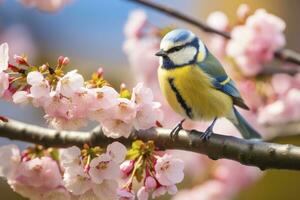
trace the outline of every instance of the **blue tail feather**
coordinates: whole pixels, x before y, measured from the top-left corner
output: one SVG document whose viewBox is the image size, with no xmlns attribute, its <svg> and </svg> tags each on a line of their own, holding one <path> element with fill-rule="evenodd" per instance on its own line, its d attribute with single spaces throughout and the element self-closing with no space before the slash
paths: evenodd
<svg viewBox="0 0 300 200">
<path fill-rule="evenodd" d="M 247 139 L 251 139 L 255 138 L 260 139 L 261 137 L 261 135 L 247 122 L 237 110 L 237 109 L 233 107 L 233 110 L 238 123 L 234 123 L 234 124 L 239 131 L 243 137 L 243 138 Z"/>
</svg>

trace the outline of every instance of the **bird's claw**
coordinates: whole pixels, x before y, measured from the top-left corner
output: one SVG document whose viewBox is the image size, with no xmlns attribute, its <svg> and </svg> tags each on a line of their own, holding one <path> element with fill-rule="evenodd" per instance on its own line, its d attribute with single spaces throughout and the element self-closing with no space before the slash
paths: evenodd
<svg viewBox="0 0 300 200">
<path fill-rule="evenodd" d="M 177 138 L 180 131 L 181 130 L 183 129 L 182 125 L 184 121 L 183 119 L 181 122 L 174 127 L 174 130 L 173 128 L 170 134 L 170 137 L 173 142 L 175 139 L 176 136 Z"/>
<path fill-rule="evenodd" d="M 217 117 L 216 117 L 211 124 L 203 133 L 203 134 L 200 135 L 200 139 L 204 140 L 205 141 L 209 140 L 209 139 L 213 133 L 213 128 L 217 119 Z"/>
<path fill-rule="evenodd" d="M 209 140 L 209 139 L 213 133 L 213 131 L 211 127 L 209 127 L 200 135 L 200 139 L 203 139 L 205 141 Z"/>
<path fill-rule="evenodd" d="M 181 129 L 177 126 L 171 131 L 170 136 L 171 138 L 174 142 L 175 137 L 177 137 L 179 133 L 179 132 Z"/>
</svg>

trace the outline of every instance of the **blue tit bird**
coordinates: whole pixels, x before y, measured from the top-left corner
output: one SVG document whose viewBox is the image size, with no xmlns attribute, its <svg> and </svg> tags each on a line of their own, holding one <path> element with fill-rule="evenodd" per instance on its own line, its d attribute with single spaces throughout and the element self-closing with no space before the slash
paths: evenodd
<svg viewBox="0 0 300 200">
<path fill-rule="evenodd" d="M 230 120 L 240 132 L 244 138 L 248 139 L 253 138 L 261 138 L 260 134 L 251 127 L 234 106 L 249 110 L 248 106 L 244 102 L 232 79 L 228 76 L 220 63 L 209 51 L 205 45 L 195 34 L 188 30 L 182 29 L 176 29 L 166 34 L 163 38 L 160 45 L 160 51 L 155 54 L 160 57 L 160 65 L 158 69 L 158 77 L 161 89 L 163 94 L 174 111 L 185 118 L 171 131 L 171 138 L 182 129 L 182 124 L 186 118 L 193 120 L 212 120 L 212 122 L 201 137 L 208 140 L 213 132 L 214 124 L 219 117 L 224 117 Z"/>
</svg>

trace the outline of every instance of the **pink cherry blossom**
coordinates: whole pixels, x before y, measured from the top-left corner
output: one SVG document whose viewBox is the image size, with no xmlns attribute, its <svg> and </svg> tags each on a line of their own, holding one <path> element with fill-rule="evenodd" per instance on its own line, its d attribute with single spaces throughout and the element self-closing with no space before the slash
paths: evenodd
<svg viewBox="0 0 300 200">
<path fill-rule="evenodd" d="M 44 199 L 43 196 L 44 196 L 43 194 L 47 195 L 48 192 L 46 192 L 42 193 L 34 189 L 30 186 L 25 185 L 16 183 L 9 181 L 8 182 L 13 190 L 23 196 L 23 197 L 27 197 L 31 200 L 37 200 Z M 52 190 L 51 191 L 52 193 Z"/>
<path fill-rule="evenodd" d="M 291 90 L 292 93 L 289 92 L 287 96 L 277 100 L 276 101 L 265 106 L 260 109 L 258 115 L 258 122 L 261 124 L 280 124 L 285 123 L 296 120 L 300 117 L 297 113 L 299 111 L 296 107 L 300 105 L 299 100 L 300 98 L 297 98 L 298 101 L 288 101 L 287 98 L 292 99 L 296 98 L 294 97 L 299 97 L 299 91 L 295 89 Z M 288 102 L 293 102 L 290 104 L 286 103 Z"/>
<path fill-rule="evenodd" d="M 132 95 L 132 99 L 130 99 L 138 105 L 151 103 L 153 100 L 153 94 L 151 89 L 146 87 L 145 86 L 143 83 L 138 83 L 133 89 Z"/>
<path fill-rule="evenodd" d="M 3 94 L 4 96 L 5 91 L 9 88 L 9 78 L 8 74 L 4 72 L 0 72 L 0 96 L 1 98 Z"/>
<path fill-rule="evenodd" d="M 153 127 L 156 123 L 158 121 L 162 121 L 163 117 L 163 114 L 160 109 L 161 105 L 159 102 L 153 102 L 153 94 L 151 89 L 146 87 L 145 87 L 143 83 L 138 83 L 133 89 L 131 101 L 135 102 L 137 105 L 137 111 L 136 116 L 134 122 L 134 127 L 138 130 L 143 129 L 147 129 Z M 149 113 L 153 113 L 153 115 L 149 115 Z"/>
<path fill-rule="evenodd" d="M 294 82 L 293 77 L 287 74 L 277 74 L 273 75 L 271 80 L 271 84 L 273 88 L 275 93 L 281 96 L 286 94 L 290 88 L 292 88 L 294 86 Z"/>
<path fill-rule="evenodd" d="M 77 119 L 67 119 L 63 117 L 52 117 L 48 115 L 45 115 L 44 117 L 49 125 L 49 126 L 54 128 L 58 130 L 76 130 L 80 128 L 85 127 L 87 124 L 87 119 L 81 119 L 83 118 Z"/>
<path fill-rule="evenodd" d="M 13 190 L 18 193 L 25 197 L 29 198 L 31 200 L 42 200 L 40 199 L 47 200 L 71 200 L 71 195 L 63 188 L 52 189 L 52 190 L 44 192 L 41 193 L 41 192 L 35 190 L 34 191 L 32 187 L 26 185 L 22 185 L 16 184 L 17 185 L 13 185 Z"/>
<path fill-rule="evenodd" d="M 222 12 L 220 11 L 216 11 L 211 13 L 210 13 L 207 19 L 207 23 L 212 27 L 217 29 L 220 30 L 224 31 L 228 29 L 229 23 L 228 17 Z"/>
<path fill-rule="evenodd" d="M 228 18 L 223 12 L 219 11 L 211 12 L 207 19 L 207 24 L 212 27 L 220 31 L 228 31 L 229 27 L 229 22 Z M 214 35 L 209 36 L 209 40 L 208 45 L 213 53 L 218 57 L 221 58 L 225 55 L 225 52 L 227 41 L 225 38 L 218 35 L 212 34 Z"/>
<path fill-rule="evenodd" d="M 62 180 L 60 172 L 57 163 L 52 159 L 48 157 L 43 157 L 41 158 L 37 158 L 27 161 L 23 162 L 19 165 L 17 170 L 15 176 L 14 180 L 19 184 L 30 186 L 34 188 L 35 188 L 41 192 L 49 190 L 54 189 L 62 185 Z"/>
<path fill-rule="evenodd" d="M 132 101 L 125 98 L 118 98 L 118 104 L 112 111 L 115 118 L 121 120 L 125 122 L 131 123 L 135 117 L 136 115 L 136 105 Z"/>
<path fill-rule="evenodd" d="M 220 181 L 224 184 L 224 191 L 230 195 L 228 196 L 233 196 L 233 194 L 237 194 L 240 190 L 247 187 L 257 180 L 260 176 L 261 177 L 262 173 L 258 168 L 246 166 L 241 165 L 240 163 L 234 162 L 230 160 L 220 160 L 218 164 L 219 164 L 216 168 L 213 173 L 215 178 Z M 239 174 L 235 174 L 238 170 Z"/>
<path fill-rule="evenodd" d="M 262 174 L 260 170 L 256 168 L 252 167 L 244 166 L 239 163 L 233 161 L 227 160 L 220 160 L 214 164 L 213 171 L 210 172 L 214 178 L 201 183 L 200 185 L 196 186 L 190 190 L 182 190 L 172 199 L 177 200 L 195 199 L 206 200 L 211 200 L 220 199 L 224 200 L 233 199 L 235 195 L 243 189 L 254 183 Z M 240 173 L 235 173 L 238 171 Z"/>
<path fill-rule="evenodd" d="M 93 103 L 92 106 L 91 110 L 95 110 L 96 111 L 100 109 L 108 109 L 118 104 L 117 97 L 118 99 L 119 95 L 115 89 L 111 87 L 107 86 L 104 86 L 100 88 L 95 88 L 89 89 L 89 91 L 94 98 L 95 98 Z"/>
<path fill-rule="evenodd" d="M 184 170 L 184 164 L 181 160 L 172 158 L 172 156 L 167 154 L 166 153 L 163 157 L 159 157 L 155 166 L 155 170 L 156 172 L 155 176 L 157 180 L 158 180 L 160 184 L 165 186 L 169 186 L 173 185 L 182 181 L 184 177 L 183 168 Z"/>
<path fill-rule="evenodd" d="M 134 102 L 124 98 L 118 98 L 118 102 L 117 106 L 116 106 L 111 109 L 107 110 L 108 114 L 106 118 L 101 121 L 102 129 L 104 133 L 107 137 L 117 138 L 122 136 L 128 138 L 133 128 L 133 121 L 136 115 L 136 107 L 134 103 Z"/>
<path fill-rule="evenodd" d="M 18 91 L 14 93 L 12 97 L 14 103 L 17 104 L 27 104 L 29 101 L 28 96 L 28 92 L 26 91 Z"/>
<path fill-rule="evenodd" d="M 144 11 L 140 10 L 136 10 L 132 12 L 131 12 L 128 20 L 125 26 L 124 32 L 127 37 L 138 37 L 142 34 L 143 28 L 146 25 L 147 21 L 147 17 Z"/>
<path fill-rule="evenodd" d="M 93 159 L 90 164 L 90 168 L 89 173 L 93 182 L 98 184 L 102 183 L 103 180 L 117 179 L 120 175 L 120 172 L 119 167 L 116 162 L 113 161 L 111 157 L 107 154 L 103 154 Z"/>
<path fill-rule="evenodd" d="M 107 146 L 107 153 L 111 158 L 113 161 L 119 164 L 119 163 L 123 162 L 126 156 L 127 152 L 127 150 L 125 146 L 119 142 L 115 142 L 111 143 L 111 144 Z"/>
<path fill-rule="evenodd" d="M 84 84 L 84 81 L 83 76 L 78 73 L 77 74 L 77 70 L 72 70 L 62 77 L 59 81 L 56 88 L 57 92 L 63 95 L 64 96 L 69 97 L 73 96 L 75 92 L 79 91 Z"/>
<path fill-rule="evenodd" d="M 16 145 L 8 145 L 0 147 L 0 158 L 1 156 L 0 163 L 0 177 L 3 177 L 10 178 L 14 175 L 17 168 L 21 161 L 21 157 L 19 149 Z"/>
<path fill-rule="evenodd" d="M 103 133 L 104 135 L 108 137 L 115 138 L 123 137 L 128 138 L 132 132 L 133 126 L 132 124 L 129 124 L 119 119 L 106 119 L 101 122 Z"/>
<path fill-rule="evenodd" d="M 140 105 L 137 110 L 136 116 L 134 120 L 134 127 L 138 130 L 143 129 L 147 129 L 152 127 L 155 126 L 155 125 L 157 121 L 160 122 L 163 120 L 163 114 L 160 108 L 161 108 L 161 104 L 158 102 L 150 102 L 152 103 L 144 104 Z M 149 113 L 152 113 L 150 116 Z"/>
<path fill-rule="evenodd" d="M 258 117 L 258 122 L 261 124 L 279 124 L 286 123 L 299 120 L 300 116 L 300 109 L 298 109 L 300 105 L 300 89 L 299 74 L 292 76 L 285 74 L 277 74 L 272 77 L 271 82 L 272 87 L 274 94 L 273 100 L 264 105 L 259 108 Z"/>
<path fill-rule="evenodd" d="M 39 199 L 48 200 L 71 200 L 71 196 L 70 193 L 65 190 L 65 188 L 58 188 L 56 189 L 48 191 L 50 192 L 43 193 L 42 197 Z M 30 197 L 29 195 L 28 197 Z"/>
<path fill-rule="evenodd" d="M 228 200 L 234 198 L 231 196 L 229 197 L 224 195 L 224 185 L 222 182 L 215 180 L 211 180 L 209 181 L 197 186 L 190 190 L 184 190 L 180 191 L 177 195 L 172 198 L 172 200 L 188 200 L 192 199 L 203 200 L 216 200 L 214 199 L 223 200 Z"/>
<path fill-rule="evenodd" d="M 8 51 L 9 53 L 9 48 L 7 43 L 4 43 L 0 45 L 0 73 L 7 69 L 8 67 L 9 56 Z"/>
<path fill-rule="evenodd" d="M 101 184 L 93 184 L 92 188 L 95 195 L 96 195 L 97 199 L 98 200 L 116 200 L 117 198 L 117 193 L 118 185 L 117 181 L 113 180 L 103 180 Z"/>
<path fill-rule="evenodd" d="M 129 189 L 124 188 L 123 189 L 119 189 L 117 192 L 117 194 L 119 198 L 119 200 L 134 200 L 135 198 L 135 196 L 133 192 L 128 190 Z"/>
<path fill-rule="evenodd" d="M 41 83 L 44 79 L 44 77 L 40 72 L 36 71 L 31 71 L 33 72 L 28 73 L 27 78 L 27 83 L 30 85 L 37 85 Z"/>
<path fill-rule="evenodd" d="M 70 168 L 66 168 L 65 173 L 64 171 L 63 179 L 64 185 L 68 191 L 72 192 L 75 195 L 81 195 L 83 194 L 92 188 L 92 184 L 89 175 L 84 171 L 83 167 L 82 167 L 78 165 Z"/>
<path fill-rule="evenodd" d="M 157 85 L 157 72 L 156 70 L 159 64 L 159 60 L 156 56 L 152 56 L 159 50 L 160 39 L 155 32 L 158 29 L 147 22 L 147 18 L 146 14 L 142 11 L 138 10 L 132 12 L 125 26 L 125 32 L 126 40 L 123 46 L 123 48 L 128 57 L 130 64 L 134 72 L 135 76 L 138 81 L 143 81 L 147 87 L 152 87 L 152 85 Z"/>
<path fill-rule="evenodd" d="M 21 23 L 17 23 L 19 24 L 13 24 L 7 27 L 1 31 L 1 39 L 2 41 L 6 41 L 9 45 L 9 58 L 10 56 L 9 62 L 12 62 L 15 54 L 21 55 L 25 53 L 26 55 L 30 55 L 30 59 L 31 61 L 35 61 L 38 53 L 37 49 L 35 45 L 35 40 L 32 35 L 32 31 L 29 28 L 29 27 Z"/>
<path fill-rule="evenodd" d="M 137 199 L 140 200 L 148 200 L 149 196 L 149 193 L 147 192 L 145 187 L 144 186 L 140 188 L 137 193 Z"/>
<path fill-rule="evenodd" d="M 32 85 L 30 89 L 30 96 L 37 99 L 40 98 L 45 97 L 49 97 L 50 92 L 50 88 L 49 84 L 47 80 L 43 79 L 42 81 L 37 84 Z"/>
<path fill-rule="evenodd" d="M 136 80 L 139 81 L 143 81 L 146 86 L 149 87 L 153 87 L 152 84 L 157 85 L 157 71 L 156 71 L 159 65 L 159 60 L 157 57 L 153 56 L 159 50 L 159 46 L 160 40 L 157 36 L 153 35 L 150 35 L 139 40 L 128 38 L 123 47 L 125 52 L 128 56 L 129 62 L 135 75 L 136 75 Z M 143 65 L 140 64 L 143 63 Z"/>
<path fill-rule="evenodd" d="M 262 66 L 265 62 L 270 61 L 273 57 L 274 52 L 278 49 L 282 48 L 285 44 L 285 38 L 283 32 L 285 28 L 285 24 L 283 20 L 278 17 L 268 13 L 262 9 L 258 9 L 253 15 L 248 17 L 246 21 L 245 25 L 236 26 L 232 31 L 231 35 L 232 39 L 228 43 L 226 51 L 228 55 L 232 56 L 237 64 L 238 64 L 243 74 L 247 76 L 254 76 L 262 70 Z"/>
<path fill-rule="evenodd" d="M 255 110 L 264 105 L 264 100 L 262 96 L 257 92 L 257 86 L 255 81 L 250 79 L 248 80 L 243 80 L 238 82 L 237 86 L 243 98 L 248 106 L 253 110 Z"/>
<path fill-rule="evenodd" d="M 176 185 L 171 185 L 167 186 L 161 186 L 155 189 L 153 193 L 152 192 L 152 197 L 153 199 L 163 195 L 167 193 L 171 195 L 175 195 L 177 192 L 178 191 Z"/>
<path fill-rule="evenodd" d="M 81 158 L 80 160 L 81 153 L 80 149 L 78 147 L 74 146 L 71 147 L 63 149 L 60 149 L 59 157 L 60 159 L 60 164 L 64 167 L 72 167 L 73 165 L 77 165 L 81 163 Z"/>
</svg>

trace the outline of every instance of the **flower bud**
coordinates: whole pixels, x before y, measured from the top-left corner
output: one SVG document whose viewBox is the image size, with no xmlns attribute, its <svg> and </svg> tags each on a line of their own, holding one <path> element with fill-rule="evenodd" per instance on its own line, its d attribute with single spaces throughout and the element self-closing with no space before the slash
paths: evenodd
<svg viewBox="0 0 300 200">
<path fill-rule="evenodd" d="M 250 5 L 245 4 L 241 4 L 238 8 L 237 10 L 237 14 L 238 20 L 242 23 L 244 23 L 247 18 L 250 14 L 251 10 L 249 6 Z"/>
<path fill-rule="evenodd" d="M 27 64 L 27 59 L 25 57 L 17 55 L 14 55 L 14 58 L 16 62 L 17 63 L 21 65 L 24 65 L 29 66 L 28 62 Z"/>
<path fill-rule="evenodd" d="M 59 66 L 65 66 L 69 64 L 70 60 L 68 57 L 61 56 L 58 58 L 58 62 Z"/>
<path fill-rule="evenodd" d="M 103 68 L 100 67 L 99 69 L 98 67 L 97 74 L 99 77 L 103 76 L 104 71 Z"/>
<path fill-rule="evenodd" d="M 122 173 L 125 177 L 127 177 L 133 169 L 134 165 L 134 161 L 132 160 L 128 160 L 124 161 L 120 166 L 120 169 Z"/>
<path fill-rule="evenodd" d="M 157 186 L 157 182 L 152 176 L 148 176 L 145 180 L 145 185 L 144 183 L 146 190 L 151 190 L 156 188 Z"/>
</svg>

